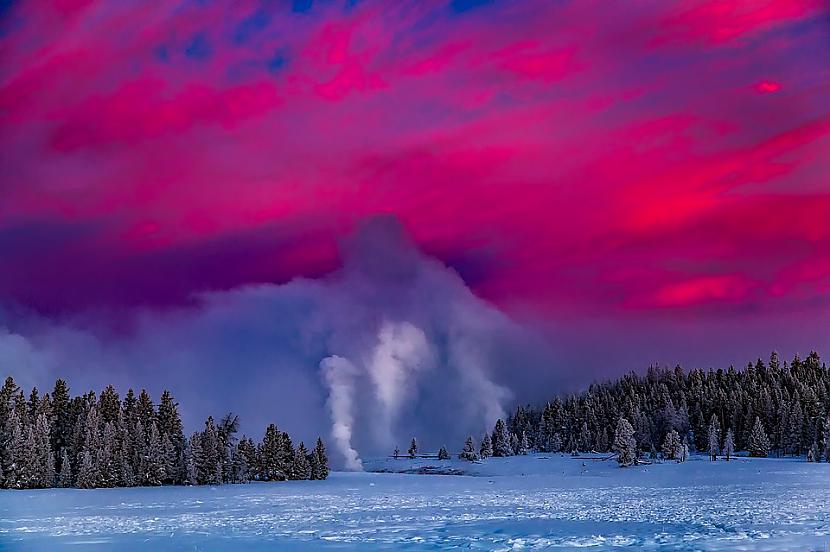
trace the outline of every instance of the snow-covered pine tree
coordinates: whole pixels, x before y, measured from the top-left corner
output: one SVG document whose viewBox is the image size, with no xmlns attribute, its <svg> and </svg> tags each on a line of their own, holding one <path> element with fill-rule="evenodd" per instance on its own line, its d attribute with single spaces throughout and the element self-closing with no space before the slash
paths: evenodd
<svg viewBox="0 0 830 552">
<path fill-rule="evenodd" d="M 163 447 L 166 446 L 164 440 L 167 436 L 173 451 L 166 450 L 166 478 L 165 483 L 172 484 L 182 483 L 186 476 L 183 456 L 184 440 L 183 426 L 178 409 L 178 405 L 169 390 L 164 390 L 161 396 L 157 412 L 158 427 L 162 440 Z"/>
<path fill-rule="evenodd" d="M 728 428 L 724 442 L 723 454 L 724 453 L 726 461 L 729 461 L 734 454 L 735 446 L 734 441 L 734 437 L 733 432 L 731 428 Z"/>
<path fill-rule="evenodd" d="M 222 483 L 222 476 L 220 468 L 221 462 L 219 451 L 220 443 L 213 418 L 209 416 L 205 423 L 205 429 L 202 433 L 201 438 L 202 465 L 197 467 L 204 483 L 210 485 L 218 485 Z M 279 469 L 279 447 L 281 443 L 281 434 L 280 441 L 275 443 L 276 449 L 272 452 L 275 473 Z M 281 478 L 285 479 L 284 473 Z"/>
<path fill-rule="evenodd" d="M 281 470 L 282 433 L 278 430 L 274 424 L 270 424 L 267 428 L 262 442 L 260 448 L 260 461 L 261 475 L 262 479 L 267 481 L 284 479 L 285 475 Z"/>
<path fill-rule="evenodd" d="M 178 454 L 168 434 L 165 433 L 161 435 L 161 460 L 162 466 L 165 476 L 163 480 L 163 484 L 175 484 L 178 480 L 178 472 L 180 468 L 178 464 Z"/>
<path fill-rule="evenodd" d="M 817 450 L 818 446 L 817 443 L 814 442 L 812 446 L 808 449 L 806 460 L 810 463 L 815 462 L 817 454 Z"/>
<path fill-rule="evenodd" d="M 438 456 L 438 460 L 449 460 L 450 456 L 445 446 L 443 446 L 439 449 Z"/>
<path fill-rule="evenodd" d="M 222 417 L 217 425 L 217 435 L 219 442 L 219 453 L 220 461 L 223 467 L 224 481 L 230 482 L 232 477 L 233 469 L 231 465 L 232 452 L 236 443 L 236 434 L 239 428 L 239 419 L 238 415 L 228 412 Z M 293 450 L 290 439 L 287 433 L 283 433 L 284 438 L 283 441 L 284 448 L 282 456 L 283 471 L 288 474 L 293 457 Z"/>
<path fill-rule="evenodd" d="M 309 459 L 309 453 L 303 442 L 300 442 L 294 453 L 294 457 L 292 469 L 292 473 L 295 479 L 300 480 L 306 480 L 311 479 L 311 463 Z"/>
<path fill-rule="evenodd" d="M 152 486 L 161 486 L 166 476 L 164 466 L 164 454 L 156 422 L 152 420 L 148 437 L 148 442 L 142 462 L 141 478 L 143 485 Z"/>
<path fill-rule="evenodd" d="M 662 447 L 663 458 L 667 460 L 679 460 L 682 450 L 683 445 L 679 435 L 673 428 L 666 435 Z"/>
<path fill-rule="evenodd" d="M 78 475 L 76 479 L 76 486 L 79 488 L 88 489 L 92 489 L 97 487 L 99 479 L 99 474 L 93 458 L 92 452 L 86 449 L 82 454 Z"/>
<path fill-rule="evenodd" d="M 18 443 L 22 442 L 23 446 L 15 451 L 16 463 L 16 478 L 20 489 L 29 489 L 38 487 L 41 468 L 40 469 L 34 427 L 29 423 L 25 431 L 27 437 Z"/>
<path fill-rule="evenodd" d="M 492 443 L 493 457 L 504 457 L 511 456 L 513 453 L 510 443 L 510 437 L 507 431 L 506 424 L 502 419 L 498 419 L 493 430 Z"/>
<path fill-rule="evenodd" d="M 711 418 L 707 433 L 707 441 L 708 445 L 707 450 L 711 461 L 715 461 L 720 451 L 720 426 L 716 415 L 714 413 Z"/>
<path fill-rule="evenodd" d="M 522 455 L 527 455 L 529 451 L 530 447 L 528 441 L 526 432 L 522 432 L 521 438 L 519 440 L 519 445 L 518 449 L 517 454 Z"/>
<path fill-rule="evenodd" d="M 410 458 L 415 458 L 417 454 L 418 450 L 418 445 L 415 437 L 413 437 L 410 446 L 408 450 L 408 454 Z"/>
<path fill-rule="evenodd" d="M 142 389 L 135 406 L 135 414 L 142 425 L 146 433 L 145 437 L 148 437 L 150 429 L 152 423 L 156 421 L 156 412 L 152 400 L 146 390 Z"/>
<path fill-rule="evenodd" d="M 585 452 L 589 452 L 591 449 L 591 437 L 587 422 L 583 420 L 577 441 L 577 447 L 579 451 Z"/>
<path fill-rule="evenodd" d="M 71 469 L 71 463 L 69 457 L 67 448 L 63 448 L 62 451 L 61 467 L 58 478 L 57 486 L 63 488 L 67 488 L 72 486 L 73 481 Z"/>
<path fill-rule="evenodd" d="M 323 480 L 327 479 L 329 473 L 328 460 L 325 448 L 322 440 L 319 436 L 317 439 L 315 448 L 312 454 L 311 467 L 311 479 L 318 480 Z"/>
<path fill-rule="evenodd" d="M 756 417 L 752 431 L 750 435 L 747 448 L 751 456 L 756 457 L 764 457 L 768 456 L 770 444 L 762 423 L 759 417 Z"/>
<path fill-rule="evenodd" d="M 55 475 L 54 456 L 51 451 L 50 434 L 50 426 L 46 414 L 42 412 L 35 415 L 34 434 L 35 441 L 34 446 L 34 468 L 35 472 L 34 477 L 33 486 L 37 488 L 44 488 L 53 487 L 55 480 Z M 49 401 L 48 393 L 38 404 L 41 406 Z"/>
<path fill-rule="evenodd" d="M 116 457 L 115 450 L 117 446 L 115 431 L 113 423 L 108 421 L 104 425 L 101 440 L 101 444 L 97 456 L 97 462 L 100 475 L 100 481 L 99 483 L 101 487 L 113 487 L 117 486 L 121 476 L 120 472 L 121 468 L 120 463 Z M 118 415 L 116 412 L 116 419 Z"/>
<path fill-rule="evenodd" d="M 479 452 L 481 459 L 485 459 L 493 456 L 493 452 L 492 441 L 489 433 L 485 433 L 481 443 Z"/>
<path fill-rule="evenodd" d="M 248 483 L 250 480 L 250 474 L 246 458 L 244 452 L 240 447 L 241 443 L 237 443 L 231 456 L 231 472 L 230 481 L 233 483 Z"/>
<path fill-rule="evenodd" d="M 519 444 L 519 439 L 515 433 L 510 433 L 510 455 L 514 455 L 518 454 Z"/>
<path fill-rule="evenodd" d="M 787 430 L 787 447 L 795 457 L 800 455 L 802 451 L 801 441 L 803 420 L 803 411 L 800 402 L 800 398 L 797 391 L 794 395 L 792 407 L 789 416 L 789 426 Z"/>
<path fill-rule="evenodd" d="M 466 440 L 463 448 L 461 453 L 459 454 L 459 458 L 464 460 L 473 461 L 478 459 L 478 456 L 475 451 L 475 446 L 474 441 L 472 436 L 469 436 Z"/>
<path fill-rule="evenodd" d="M 826 462 L 830 463 L 830 416 L 829 414 L 826 420 L 825 419 L 823 439 L 824 443 L 823 455 Z"/>
<path fill-rule="evenodd" d="M 551 452 L 561 452 L 563 447 L 563 443 L 561 435 L 559 432 L 555 432 L 552 437 L 549 446 Z"/>
<path fill-rule="evenodd" d="M 198 433 L 193 433 L 190 438 L 186 440 L 184 452 L 185 478 L 185 483 L 189 485 L 198 485 L 200 482 L 197 467 L 197 456 L 200 456 L 200 443 L 199 444 L 200 437 Z M 199 452 L 196 452 L 197 448 Z"/>
<path fill-rule="evenodd" d="M 634 429 L 628 420 L 620 417 L 615 433 L 614 441 L 612 449 L 617 455 L 617 461 L 621 467 L 627 467 L 637 462 L 637 444 L 634 435 Z"/>
<path fill-rule="evenodd" d="M 294 459 L 295 453 L 292 441 L 288 433 L 283 431 L 282 436 L 282 445 L 280 453 L 280 462 L 281 470 L 287 479 L 294 479 L 295 477 L 292 471 L 294 463 Z"/>
<path fill-rule="evenodd" d="M 61 379 L 57 379 L 51 395 L 51 401 L 53 421 L 51 428 L 50 436 L 51 450 L 55 451 L 62 460 L 63 456 L 63 449 L 68 447 L 72 434 L 69 389 L 65 381 Z M 57 467 L 62 470 L 62 464 Z"/>
</svg>

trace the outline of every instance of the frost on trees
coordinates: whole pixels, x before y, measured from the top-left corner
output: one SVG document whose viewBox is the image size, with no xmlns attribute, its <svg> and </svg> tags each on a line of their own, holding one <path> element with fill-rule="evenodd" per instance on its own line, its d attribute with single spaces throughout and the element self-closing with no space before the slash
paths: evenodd
<svg viewBox="0 0 830 552">
<path fill-rule="evenodd" d="M 679 460 L 681 459 L 683 444 L 678 433 L 673 429 L 666 434 L 662 447 L 663 458 L 667 460 Z"/>
<path fill-rule="evenodd" d="M 443 446 L 439 449 L 438 456 L 438 460 L 449 460 L 450 456 L 445 446 Z"/>
<path fill-rule="evenodd" d="M 628 420 L 624 418 L 620 418 L 615 433 L 613 449 L 617 456 L 617 461 L 621 467 L 626 467 L 635 464 L 637 460 L 637 445 L 634 436 L 634 429 Z"/>
<path fill-rule="evenodd" d="M 495 457 L 503 457 L 512 456 L 513 452 L 510 443 L 510 436 L 508 433 L 505 422 L 502 419 L 498 419 L 493 430 L 492 443 L 492 455 Z"/>
<path fill-rule="evenodd" d="M 519 447 L 516 454 L 523 455 L 527 455 L 529 451 L 530 446 L 527 438 L 526 433 L 523 432 L 520 440 L 519 441 Z"/>
<path fill-rule="evenodd" d="M 824 428 L 825 426 L 824 435 L 823 433 L 824 447 L 823 454 L 825 461 L 830 463 L 830 414 L 825 421 Z"/>
<path fill-rule="evenodd" d="M 475 446 L 474 441 L 472 436 L 469 436 L 466 440 L 463 448 L 461 453 L 459 454 L 459 458 L 464 460 L 473 461 L 477 460 L 478 456 L 475 451 Z"/>
<path fill-rule="evenodd" d="M 195 433 L 188 439 L 184 438 L 177 405 L 169 391 L 164 391 L 157 411 L 145 390 L 137 397 L 130 389 L 122 401 L 113 386 L 107 386 L 97 399 L 94 392 L 70 399 L 67 384 L 57 379 L 53 394 L 40 395 L 34 388 L 27 402 L 12 378 L 8 378 L 0 391 L 0 486 L 7 488 L 79 487 L 83 488 L 120 487 L 139 485 L 216 484 L 246 481 L 250 478 L 265 480 L 275 474 L 286 474 L 293 479 L 302 479 L 313 474 L 319 480 L 328 476 L 328 461 L 321 440 L 311 455 L 307 450 L 294 451 L 289 435 L 270 426 L 265 445 L 257 449 L 252 440 L 245 438 L 233 449 L 234 435 L 238 421 L 234 415 L 224 416 L 218 426 L 208 417 L 204 431 Z M 314 469 L 305 467 L 313 461 Z"/>
<path fill-rule="evenodd" d="M 480 455 L 481 459 L 485 459 L 493 456 L 493 452 L 492 441 L 489 433 L 485 433 L 481 443 L 480 450 Z"/>
<path fill-rule="evenodd" d="M 748 440 L 748 444 L 747 448 L 751 456 L 756 457 L 766 457 L 769 452 L 770 444 L 762 423 L 759 417 L 756 417 L 754 425 Z"/>
<path fill-rule="evenodd" d="M 720 439 L 720 428 L 717 416 L 713 414 L 711 418 L 707 434 L 707 439 L 708 443 L 707 450 L 710 460 L 715 461 L 720 451 L 720 447 L 719 443 Z"/>
<path fill-rule="evenodd" d="M 416 457 L 418 451 L 418 447 L 417 443 L 416 438 L 413 437 L 411 441 L 410 448 L 409 446 L 408 453 L 409 457 L 413 459 Z"/>
<path fill-rule="evenodd" d="M 734 454 L 735 446 L 734 441 L 734 437 L 731 427 L 727 431 L 724 442 L 723 452 L 726 461 L 729 461 Z"/>
</svg>

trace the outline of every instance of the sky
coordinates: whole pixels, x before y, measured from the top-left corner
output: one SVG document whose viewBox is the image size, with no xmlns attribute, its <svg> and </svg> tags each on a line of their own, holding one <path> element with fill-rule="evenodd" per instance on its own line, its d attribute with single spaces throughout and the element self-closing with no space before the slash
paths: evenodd
<svg viewBox="0 0 830 552">
<path fill-rule="evenodd" d="M 343 243 L 378 215 L 408 237 L 397 240 L 456 274 L 472 294 L 544 343 L 548 362 L 531 361 L 521 374 L 568 389 L 653 364 L 703 366 L 741 365 L 776 348 L 786 356 L 828 350 L 830 309 L 830 7 L 822 0 L 553 1 L 455 0 L 437 2 L 188 0 L 184 1 L 0 0 L 0 325 L 14 349 L 60 370 L 69 357 L 48 348 L 56 327 L 86 332 L 99 342 L 130 342 L 148 319 L 190 316 L 205 308 L 205 297 L 258 285 L 283 286 L 299 281 L 328 282 L 346 265 Z M 93 365 L 83 371 L 91 385 L 109 378 L 113 368 Z"/>
</svg>

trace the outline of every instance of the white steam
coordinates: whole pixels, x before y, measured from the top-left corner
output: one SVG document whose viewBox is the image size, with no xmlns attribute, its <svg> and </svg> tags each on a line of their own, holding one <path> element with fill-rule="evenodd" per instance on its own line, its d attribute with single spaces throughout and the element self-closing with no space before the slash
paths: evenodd
<svg viewBox="0 0 830 552">
<path fill-rule="evenodd" d="M 331 356 L 321 360 L 320 367 L 325 381 L 329 389 L 329 395 L 327 403 L 333 423 L 331 433 L 338 451 L 342 454 L 346 469 L 353 470 L 362 470 L 362 463 L 357 452 L 351 445 L 354 417 L 353 413 L 355 388 L 354 381 L 357 371 L 353 364 L 345 358 L 337 356 Z"/>
<path fill-rule="evenodd" d="M 392 429 L 400 410 L 407 391 L 412 389 L 414 375 L 426 367 L 430 359 L 430 348 L 424 332 L 408 322 L 396 323 L 385 322 L 381 327 L 378 336 L 378 343 L 367 366 L 368 371 L 374 386 L 377 400 L 381 406 L 382 414 L 375 428 L 381 442 L 387 445 L 391 444 L 393 436 Z"/>
</svg>

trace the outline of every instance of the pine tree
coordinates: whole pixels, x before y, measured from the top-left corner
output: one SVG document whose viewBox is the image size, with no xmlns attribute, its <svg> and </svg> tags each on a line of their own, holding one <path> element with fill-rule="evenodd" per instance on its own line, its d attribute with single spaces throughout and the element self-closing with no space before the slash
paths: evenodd
<svg viewBox="0 0 830 552">
<path fill-rule="evenodd" d="M 472 436 L 469 436 L 466 440 L 462 452 L 459 454 L 459 458 L 470 461 L 474 461 L 478 459 L 478 456 L 475 451 L 475 446 L 474 441 Z"/>
<path fill-rule="evenodd" d="M 485 433 L 481 443 L 480 450 L 480 456 L 483 460 L 492 456 L 493 456 L 493 450 L 491 438 L 489 433 Z"/>
<path fill-rule="evenodd" d="M 157 415 L 159 432 L 163 443 L 166 436 L 173 450 L 166 450 L 166 483 L 175 484 L 183 482 L 186 476 L 183 455 L 185 441 L 182 422 L 178 410 L 178 406 L 169 390 L 164 390 L 160 398 Z"/>
<path fill-rule="evenodd" d="M 445 446 L 443 446 L 439 449 L 438 456 L 438 460 L 449 460 L 450 456 Z"/>
<path fill-rule="evenodd" d="M 309 460 L 309 453 L 303 442 L 301 442 L 294 453 L 292 472 L 294 479 L 301 480 L 306 480 L 311 479 L 312 475 L 311 464 Z"/>
<path fill-rule="evenodd" d="M 710 457 L 710 460 L 715 461 L 720 451 L 720 447 L 719 443 L 720 439 L 720 428 L 717 416 L 713 414 L 711 418 L 707 434 L 707 438 L 708 446 L 707 450 Z"/>
<path fill-rule="evenodd" d="M 117 446 L 113 422 L 105 422 L 101 438 L 101 444 L 97 454 L 97 463 L 100 475 L 100 481 L 99 483 L 101 487 L 113 487 L 117 486 L 121 477 L 121 464 L 117 461 L 116 448 Z M 118 412 L 116 411 L 115 415 L 117 421 Z"/>
<path fill-rule="evenodd" d="M 724 443 L 724 450 L 723 450 L 726 460 L 729 461 L 734 454 L 735 445 L 734 442 L 734 436 L 731 428 L 728 428 Z"/>
<path fill-rule="evenodd" d="M 510 445 L 509 447 L 511 456 L 518 454 L 519 444 L 519 439 L 515 433 L 510 433 Z"/>
<path fill-rule="evenodd" d="M 186 440 L 184 454 L 185 476 L 185 483 L 189 485 L 196 485 L 200 484 L 197 467 L 197 458 L 201 454 L 195 451 L 200 449 L 200 438 L 198 433 L 193 433 L 190 438 Z"/>
<path fill-rule="evenodd" d="M 93 459 L 93 455 L 89 450 L 85 450 L 82 454 L 82 458 L 80 463 L 80 467 L 76 482 L 77 487 L 85 489 L 92 489 L 97 487 L 98 485 L 99 476 L 97 468 Z"/>
<path fill-rule="evenodd" d="M 411 441 L 410 448 L 409 446 L 408 453 L 409 457 L 413 459 L 416 457 L 418 450 L 418 446 L 415 437 L 413 437 Z"/>
<path fill-rule="evenodd" d="M 563 444 L 561 435 L 559 432 L 555 432 L 550 442 L 549 448 L 551 452 L 561 452 L 563 449 Z"/>
<path fill-rule="evenodd" d="M 318 436 L 315 448 L 312 454 L 311 465 L 311 479 L 316 480 L 323 480 L 327 479 L 329 473 L 328 460 L 325 448 L 321 438 Z"/>
<path fill-rule="evenodd" d="M 748 449 L 752 457 L 764 457 L 768 456 L 770 444 L 760 418 L 756 417 L 754 425 L 748 441 Z"/>
<path fill-rule="evenodd" d="M 824 448 L 823 455 L 826 462 L 830 463 L 830 415 L 828 415 L 824 425 L 825 428 L 823 436 L 824 444 Z"/>
<path fill-rule="evenodd" d="M 519 446 L 517 454 L 522 455 L 527 455 L 529 451 L 529 445 L 526 433 L 523 432 L 519 441 Z"/>
<path fill-rule="evenodd" d="M 142 457 L 141 470 L 141 479 L 143 485 L 154 486 L 161 486 L 165 478 L 164 462 L 162 445 L 156 423 L 151 422 L 147 445 L 144 453 Z"/>
<path fill-rule="evenodd" d="M 53 456 L 50 443 L 50 434 L 51 430 L 47 417 L 44 413 L 36 414 L 34 426 L 34 448 L 33 452 L 34 460 L 34 469 L 33 486 L 37 488 L 48 488 L 54 486 L 55 476 L 54 454 Z M 49 397 L 46 394 L 40 404 Z"/>
<path fill-rule="evenodd" d="M 149 436 L 150 427 L 152 423 L 156 422 L 156 415 L 154 406 L 152 400 L 146 390 L 142 389 L 139 395 L 135 408 L 135 414 L 147 434 L 144 436 Z"/>
<path fill-rule="evenodd" d="M 260 467 L 262 479 L 268 481 L 285 479 L 285 474 L 282 470 L 281 460 L 282 448 L 282 434 L 273 423 L 267 427 L 260 449 Z"/>
<path fill-rule="evenodd" d="M 667 433 L 662 446 L 662 450 L 663 458 L 667 460 L 679 460 L 682 452 L 682 447 L 683 445 L 679 435 L 673 428 Z"/>
<path fill-rule="evenodd" d="M 617 455 L 617 461 L 622 468 L 637 463 L 637 444 L 634 438 L 634 429 L 628 420 L 620 417 L 615 433 L 613 448 Z"/>
<path fill-rule="evenodd" d="M 68 449 L 63 447 L 62 452 L 61 467 L 58 479 L 57 486 L 63 488 L 71 487 L 73 482 L 72 479 L 71 464 L 69 460 Z"/>
<path fill-rule="evenodd" d="M 393 458 L 398 459 L 400 455 L 400 450 L 398 446 L 395 446 L 395 448 L 393 452 Z"/>
<path fill-rule="evenodd" d="M 26 438 L 22 440 L 23 446 L 17 450 L 15 455 L 17 459 L 16 472 L 16 478 L 20 486 L 19 488 L 25 489 L 38 488 L 41 469 L 39 465 L 38 458 L 34 427 L 30 423 L 26 431 Z"/>
<path fill-rule="evenodd" d="M 498 419 L 493 430 L 492 442 L 493 454 L 494 457 L 504 457 L 511 456 L 513 452 L 510 446 L 510 440 L 505 423 L 502 419 Z"/>
<path fill-rule="evenodd" d="M 201 438 L 202 460 L 202 465 L 198 468 L 203 477 L 205 483 L 211 485 L 218 485 L 222 483 L 221 463 L 220 459 L 219 448 L 221 445 L 218 438 L 214 421 L 212 417 L 209 416 L 205 424 L 205 429 L 202 433 Z"/>
</svg>

